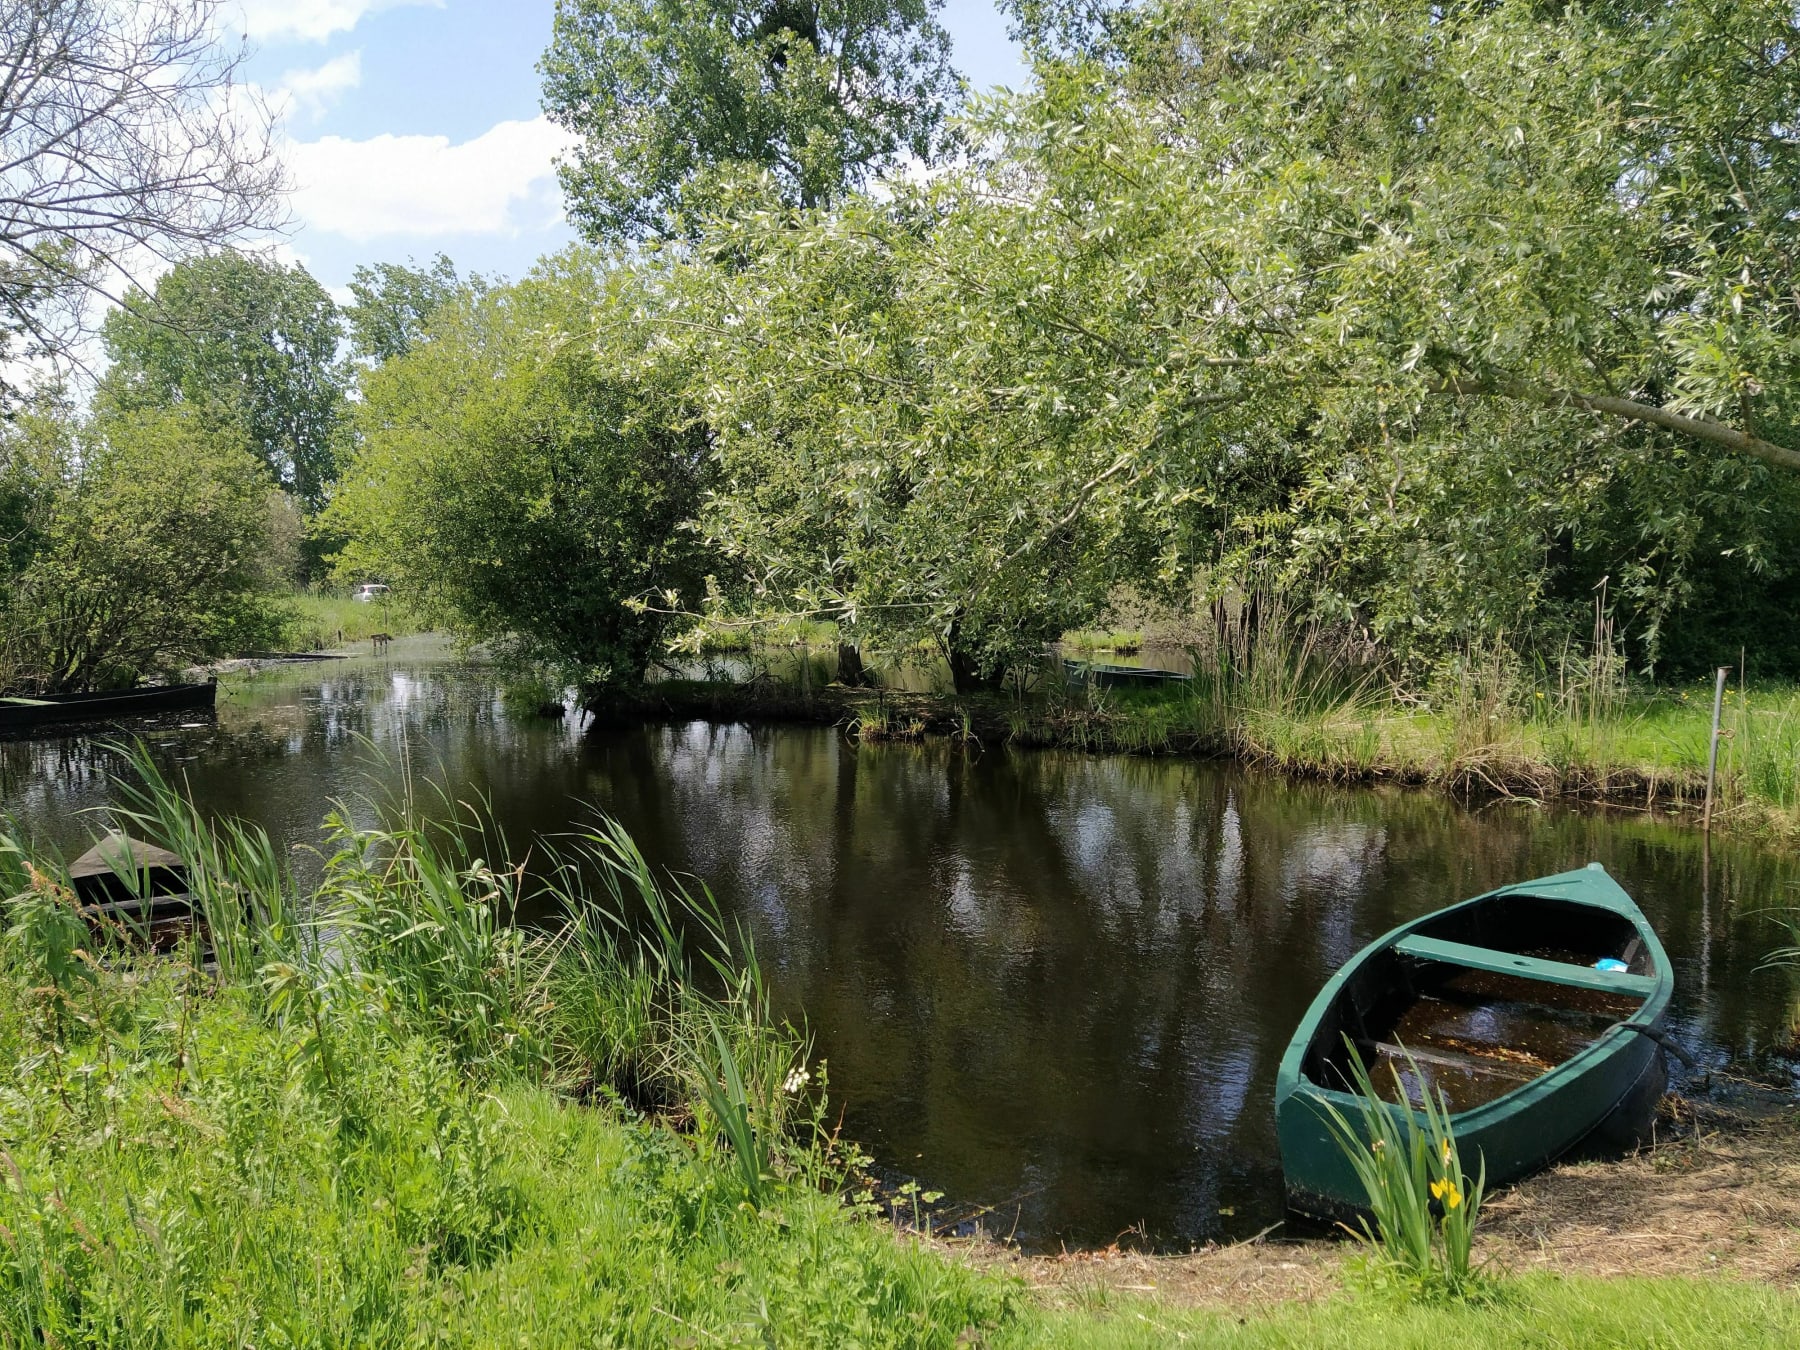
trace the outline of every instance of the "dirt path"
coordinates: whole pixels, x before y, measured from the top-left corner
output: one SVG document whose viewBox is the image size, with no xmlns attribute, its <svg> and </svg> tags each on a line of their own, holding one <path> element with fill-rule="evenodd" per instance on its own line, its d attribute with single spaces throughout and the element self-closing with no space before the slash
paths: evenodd
<svg viewBox="0 0 1800 1350">
<path fill-rule="evenodd" d="M 1800 1287 L 1800 1115 L 1790 1095 L 1727 1080 L 1710 1100 L 1664 1099 L 1653 1144 L 1622 1160 L 1567 1162 L 1489 1199 L 1477 1253 L 1502 1271 L 1544 1270 L 1595 1275 L 1706 1275 L 1765 1282 L 1787 1288 Z M 1272 1303 L 1326 1297 L 1341 1288 L 1340 1265 L 1356 1251 L 1348 1242 L 1270 1238 L 1176 1256 L 1151 1256 L 1117 1250 L 1028 1257 L 993 1244 L 955 1246 L 964 1260 L 1015 1274 L 1052 1305 L 1101 1306 L 1114 1293 L 1152 1294 L 1175 1305 L 1250 1309 Z"/>
</svg>

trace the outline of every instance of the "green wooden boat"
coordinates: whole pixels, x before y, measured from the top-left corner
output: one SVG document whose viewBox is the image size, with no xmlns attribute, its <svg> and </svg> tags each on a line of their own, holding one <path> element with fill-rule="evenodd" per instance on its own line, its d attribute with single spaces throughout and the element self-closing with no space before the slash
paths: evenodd
<svg viewBox="0 0 1800 1350">
<path fill-rule="evenodd" d="M 1597 862 L 1584 869 L 1501 888 L 1403 924 L 1360 951 L 1321 990 L 1298 1027 L 1279 1068 L 1276 1093 L 1278 1139 L 1291 1208 L 1321 1218 L 1341 1218 L 1364 1207 L 1364 1195 L 1349 1161 L 1329 1131 L 1320 1103 L 1329 1101 L 1354 1125 L 1360 1118 L 1350 1085 L 1348 1037 L 1395 1112 L 1416 1109 L 1428 1091 L 1447 1098 L 1465 1167 L 1473 1173 L 1482 1159 L 1490 1185 L 1515 1181 L 1594 1135 L 1628 1140 L 1647 1122 L 1663 1089 L 1664 1067 L 1660 1050 L 1674 983 L 1666 953 L 1640 909 Z"/>
</svg>

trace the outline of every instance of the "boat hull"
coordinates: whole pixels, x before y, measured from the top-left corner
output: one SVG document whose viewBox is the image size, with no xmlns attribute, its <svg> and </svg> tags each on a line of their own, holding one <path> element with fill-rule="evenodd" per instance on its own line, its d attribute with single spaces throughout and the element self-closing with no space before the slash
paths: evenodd
<svg viewBox="0 0 1800 1350">
<path fill-rule="evenodd" d="M 1640 1007 L 1599 1034 L 1584 1049 L 1500 1096 L 1450 1117 L 1462 1157 L 1471 1173 L 1484 1166 L 1488 1185 L 1507 1184 L 1537 1170 L 1601 1131 L 1618 1144 L 1646 1126 L 1660 1096 L 1663 1068 L 1659 1041 L 1673 987 L 1665 952 L 1636 906 L 1604 873 L 1589 869 L 1490 893 L 1400 927 L 1359 952 L 1323 989 L 1296 1033 L 1279 1071 L 1276 1098 L 1277 1131 L 1290 1206 L 1302 1213 L 1339 1221 L 1366 1208 L 1364 1192 L 1353 1167 L 1328 1125 L 1327 1103 L 1359 1134 L 1363 1133 L 1359 1098 L 1309 1080 L 1305 1067 L 1315 1038 L 1332 1031 L 1332 1013 L 1365 963 L 1453 911 L 1513 894 L 1546 895 L 1576 905 L 1591 903 L 1633 922 L 1647 947 L 1647 965 L 1655 974 Z M 1398 1115 L 1410 1109 L 1391 1102 L 1387 1108 Z"/>
<path fill-rule="evenodd" d="M 1064 666 L 1067 681 L 1072 684 L 1088 684 L 1101 688 L 1155 687 L 1190 683 L 1193 677 L 1186 673 L 1153 668 L 1131 667 L 1065 659 Z"/>
<path fill-rule="evenodd" d="M 82 694 L 52 696 L 29 704 L 0 704 L 0 732 L 30 732 L 42 727 L 74 722 L 105 721 L 120 717 L 153 715 L 162 712 L 211 710 L 215 705 L 217 689 L 216 682 L 202 684 L 178 685 L 110 693 Z"/>
</svg>

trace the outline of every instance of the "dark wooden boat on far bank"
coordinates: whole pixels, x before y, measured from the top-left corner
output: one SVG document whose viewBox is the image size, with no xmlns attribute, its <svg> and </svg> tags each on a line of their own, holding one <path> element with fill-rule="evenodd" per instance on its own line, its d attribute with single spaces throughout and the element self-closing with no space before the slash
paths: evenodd
<svg viewBox="0 0 1800 1350">
<path fill-rule="evenodd" d="M 47 725 L 70 722 L 97 721 L 181 711 L 212 711 L 216 702 L 217 682 L 159 686 L 112 692 L 54 695 L 30 698 L 0 697 L 0 732 L 28 732 Z"/>
<path fill-rule="evenodd" d="M 1133 687 L 1152 687 L 1191 682 L 1193 676 L 1185 672 L 1064 658 L 1065 676 L 1070 684 L 1090 684 L 1098 688 Z"/>
<path fill-rule="evenodd" d="M 1330 1103 L 1357 1130 L 1362 1118 L 1351 1085 L 1349 1039 L 1394 1112 L 1415 1111 L 1427 1092 L 1446 1098 L 1465 1168 L 1473 1175 L 1483 1162 L 1490 1186 L 1515 1181 L 1592 1137 L 1626 1142 L 1649 1122 L 1665 1080 L 1660 1046 L 1674 985 L 1667 955 L 1642 912 L 1597 862 L 1587 868 L 1502 888 L 1401 925 L 1361 950 L 1324 986 L 1301 1022 L 1278 1069 L 1275 1116 L 1290 1207 L 1319 1218 L 1342 1218 L 1367 1204 L 1357 1176 L 1329 1129 L 1323 1103 Z"/>
</svg>

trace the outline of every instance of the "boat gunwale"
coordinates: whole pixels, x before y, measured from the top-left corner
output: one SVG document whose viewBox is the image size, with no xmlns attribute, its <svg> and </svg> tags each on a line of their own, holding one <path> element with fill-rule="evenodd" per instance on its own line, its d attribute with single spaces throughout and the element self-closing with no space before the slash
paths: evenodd
<svg viewBox="0 0 1800 1350">
<path fill-rule="evenodd" d="M 1580 1051 L 1496 1098 L 1449 1117 L 1453 1129 L 1474 1131 L 1508 1116 L 1554 1081 L 1575 1077 L 1628 1048 L 1633 1026 L 1652 1027 L 1665 1015 L 1673 994 L 1673 975 L 1666 952 L 1645 914 L 1616 881 L 1598 865 L 1501 887 L 1418 916 L 1365 945 L 1339 968 L 1320 990 L 1301 1019 L 1278 1067 L 1275 1100 L 1278 1115 L 1298 1095 L 1342 1109 L 1359 1106 L 1361 1097 L 1315 1082 L 1301 1068 L 1324 1015 L 1336 1002 L 1348 980 L 1369 961 L 1432 920 L 1504 896 L 1539 898 L 1608 911 L 1630 920 L 1643 940 L 1655 969 L 1655 987 L 1634 1012 L 1611 1025 Z M 1592 882 L 1596 871 L 1616 890 L 1618 899 L 1541 894 L 1546 888 Z M 1421 1124 L 1426 1118 L 1421 1110 L 1387 1101 L 1389 1112 L 1409 1111 Z"/>
</svg>

